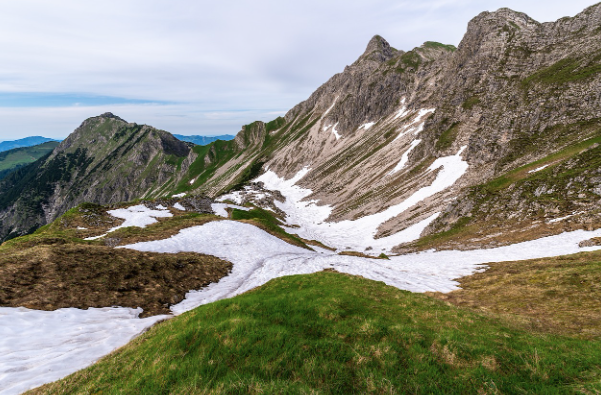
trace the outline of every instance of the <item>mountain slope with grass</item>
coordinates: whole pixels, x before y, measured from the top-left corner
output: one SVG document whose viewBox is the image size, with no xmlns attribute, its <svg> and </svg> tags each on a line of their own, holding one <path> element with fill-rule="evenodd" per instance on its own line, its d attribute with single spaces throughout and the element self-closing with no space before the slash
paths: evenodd
<svg viewBox="0 0 601 395">
<path fill-rule="evenodd" d="M 54 141 L 50 141 L 36 145 L 19 148 L 14 148 L 0 153 L 0 180 L 16 169 L 23 167 L 39 159 L 53 151 L 59 144 L 59 142 Z"/>
<path fill-rule="evenodd" d="M 11 173 L 0 182 L 0 241 L 30 232 L 52 221 L 73 207 L 84 202 L 103 204 L 118 203 L 148 196 L 160 196 L 171 192 L 171 188 L 182 176 L 196 157 L 194 151 L 167 132 L 144 125 L 129 123 L 110 113 L 88 119 L 66 139 L 58 145 L 50 155 Z"/>
<path fill-rule="evenodd" d="M 108 356 L 95 365 L 53 384 L 44 386 L 31 392 L 35 394 L 116 392 L 123 393 L 398 393 L 591 393 L 598 392 L 601 356 L 598 340 L 584 341 L 570 337 L 531 332 L 518 323 L 457 308 L 424 295 L 408 293 L 373 281 L 336 273 L 321 272 L 317 274 L 280 278 L 243 295 L 204 306 L 156 326 L 122 349 Z"/>
</svg>

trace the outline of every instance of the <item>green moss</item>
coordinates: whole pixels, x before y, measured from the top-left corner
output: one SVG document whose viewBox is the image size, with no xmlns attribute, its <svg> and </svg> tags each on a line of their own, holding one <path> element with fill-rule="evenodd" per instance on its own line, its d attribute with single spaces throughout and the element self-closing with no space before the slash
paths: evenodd
<svg viewBox="0 0 601 395">
<path fill-rule="evenodd" d="M 278 129 L 279 129 L 286 124 L 285 120 L 283 117 L 279 117 L 274 120 L 267 123 L 266 122 L 265 129 L 266 127 L 266 132 L 269 133 Z"/>
</svg>

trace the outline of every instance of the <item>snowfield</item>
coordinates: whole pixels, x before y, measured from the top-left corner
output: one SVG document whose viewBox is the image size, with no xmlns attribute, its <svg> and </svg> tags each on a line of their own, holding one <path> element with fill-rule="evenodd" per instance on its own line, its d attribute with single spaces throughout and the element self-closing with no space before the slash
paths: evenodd
<svg viewBox="0 0 601 395">
<path fill-rule="evenodd" d="M 417 292 L 432 291 L 448 292 L 458 288 L 455 279 L 482 269 L 482 263 L 537 258 L 594 250 L 601 247 L 578 248 L 579 241 L 601 236 L 601 229 L 589 232 L 581 230 L 504 247 L 486 250 L 426 252 L 393 257 L 389 260 L 383 260 L 339 255 L 323 249 L 312 251 L 293 246 L 249 224 L 233 221 L 223 220 L 185 229 L 169 239 L 135 244 L 124 247 L 142 251 L 169 252 L 189 251 L 210 254 L 234 263 L 231 275 L 201 290 L 189 292 L 183 301 L 171 307 L 174 314 L 180 314 L 201 305 L 239 294 L 281 276 L 312 273 L 329 268 L 383 282 L 401 289 Z M 165 316 L 137 319 L 140 311 L 128 308 L 80 309 L 63 309 L 49 312 L 15 308 L 0 308 L 0 394 L 18 394 L 28 389 L 56 380 L 85 367 L 124 344 Z"/>
<path fill-rule="evenodd" d="M 404 212 L 425 199 L 452 186 L 468 170 L 468 163 L 461 158 L 465 145 L 455 155 L 439 158 L 429 167 L 429 171 L 438 171 L 437 176 L 433 183 L 418 190 L 404 201 L 381 212 L 352 221 L 348 220 L 334 223 L 325 222 L 332 212 L 332 207 L 328 205 L 318 205 L 316 201 L 303 201 L 303 199 L 312 194 L 312 190 L 299 187 L 295 184 L 311 170 L 305 167 L 291 179 L 285 180 L 272 171 L 268 171 L 255 181 L 262 181 L 267 189 L 280 191 L 285 198 L 285 202 L 275 201 L 276 206 L 288 214 L 287 224 L 300 226 L 298 228 L 286 228 L 289 233 L 294 233 L 306 239 L 319 241 L 329 246 L 342 250 L 364 251 L 371 254 L 375 253 L 388 252 L 395 246 L 402 243 L 416 240 L 422 232 L 439 214 L 435 213 L 428 218 L 393 235 L 378 239 L 374 238 L 380 225 Z"/>
<path fill-rule="evenodd" d="M 101 357 L 126 344 L 147 328 L 169 316 L 158 316 L 141 319 L 137 317 L 143 309 L 115 308 L 92 308 L 85 310 L 71 308 L 52 311 L 41 311 L 22 308 L 12 308 L 0 307 L 0 395 L 19 394 L 33 388 L 62 378 L 92 364 Z"/>
<path fill-rule="evenodd" d="M 392 257 L 386 260 L 342 255 L 317 247 L 313 251 L 291 245 L 250 224 L 226 219 L 184 229 L 168 239 L 138 243 L 122 247 L 142 251 L 174 253 L 179 252 L 194 252 L 212 255 L 233 262 L 233 269 L 229 275 L 201 290 L 189 291 L 182 302 L 170 308 L 175 316 L 201 305 L 237 295 L 281 276 L 313 273 L 327 269 L 360 276 L 413 292 L 439 291 L 449 292 L 459 287 L 455 279 L 484 269 L 485 263 L 549 257 L 597 249 L 601 247 L 578 248 L 579 241 L 601 236 L 601 229 L 594 231 L 581 230 L 493 249 L 465 251 L 431 251 Z M 72 308 L 47 312 L 20 308 L 0 308 L 0 394 L 18 394 L 40 385 L 60 379 L 93 363 L 103 356 L 122 346 L 156 322 L 172 316 L 160 316 L 138 319 L 141 309 L 115 307 L 83 310 Z M 466 172 L 468 165 L 461 157 L 463 146 L 457 154 L 437 159 L 428 170 L 438 172 L 433 183 L 418 190 L 404 201 L 381 212 L 353 221 L 325 223 L 333 208 L 313 201 L 302 202 L 313 191 L 294 185 L 311 170 L 305 168 L 288 181 L 269 171 L 256 180 L 264 182 L 266 188 L 280 191 L 287 200 L 274 203 L 288 214 L 287 223 L 300 227 L 286 229 L 291 233 L 298 233 L 302 238 L 317 240 L 341 250 L 348 249 L 378 254 L 400 243 L 417 239 L 425 227 L 440 214 L 434 213 L 428 218 L 400 232 L 384 238 L 373 239 L 379 226 L 425 199 L 451 186 Z M 140 205 L 108 212 L 126 221 L 121 226 L 146 226 L 172 214 L 163 206 L 155 210 Z M 228 218 L 226 208 L 249 209 L 228 203 L 212 203 L 215 214 Z M 237 202 L 240 196 L 233 193 L 227 197 Z M 406 154 L 418 144 L 416 139 Z"/>
</svg>

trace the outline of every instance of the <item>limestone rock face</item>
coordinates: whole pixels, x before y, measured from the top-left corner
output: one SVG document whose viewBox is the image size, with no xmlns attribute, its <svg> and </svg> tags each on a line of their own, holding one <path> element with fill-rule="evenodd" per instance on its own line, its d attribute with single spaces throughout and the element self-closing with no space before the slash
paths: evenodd
<svg viewBox="0 0 601 395">
<path fill-rule="evenodd" d="M 450 229 L 456 222 L 481 206 L 474 198 L 473 189 L 509 172 L 596 136 L 601 127 L 601 4 L 596 4 L 572 18 L 563 18 L 553 23 L 540 23 L 522 13 L 507 9 L 482 13 L 470 21 L 465 35 L 458 48 L 430 41 L 408 52 L 395 50 L 380 36 L 373 37 L 359 58 L 316 90 L 310 97 L 290 110 L 278 128 L 266 131 L 263 144 L 246 151 L 220 168 L 220 174 L 237 171 L 241 164 L 259 161 L 282 177 L 290 178 L 304 168 L 311 169 L 297 184 L 314 192 L 308 199 L 335 207 L 329 221 L 352 219 L 376 213 L 404 201 L 422 188 L 431 185 L 438 171 L 428 168 L 436 159 L 457 154 L 464 147 L 461 156 L 469 165 L 467 172 L 451 187 L 421 202 L 380 227 L 379 236 L 395 233 L 435 213 L 442 214 L 423 233 L 427 234 Z M 217 195 L 232 179 L 210 177 L 200 189 Z M 541 200 L 529 210 L 557 210 Z"/>
</svg>

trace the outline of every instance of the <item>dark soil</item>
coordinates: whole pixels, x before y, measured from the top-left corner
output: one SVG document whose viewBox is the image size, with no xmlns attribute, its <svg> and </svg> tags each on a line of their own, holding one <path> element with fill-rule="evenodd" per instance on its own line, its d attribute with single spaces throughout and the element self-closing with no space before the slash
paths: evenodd
<svg viewBox="0 0 601 395">
<path fill-rule="evenodd" d="M 67 307 L 83 308 L 116 306 L 131 307 L 143 307 L 142 317 L 169 313 L 169 306 L 180 302 L 188 291 L 199 289 L 222 278 L 230 272 L 233 264 L 211 256 L 192 253 L 169 254 L 140 252 L 126 249 L 116 249 L 99 245 L 50 243 L 0 254 L 0 306 L 16 307 L 21 306 L 33 309 L 52 310 Z"/>
</svg>

